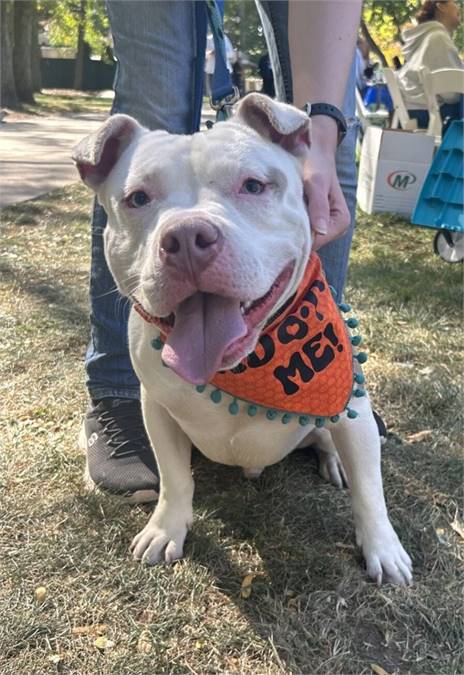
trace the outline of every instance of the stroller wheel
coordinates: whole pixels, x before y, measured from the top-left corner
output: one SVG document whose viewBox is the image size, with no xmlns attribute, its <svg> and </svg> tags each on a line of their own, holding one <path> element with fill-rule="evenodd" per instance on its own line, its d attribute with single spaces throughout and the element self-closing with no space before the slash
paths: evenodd
<svg viewBox="0 0 464 675">
<path fill-rule="evenodd" d="M 434 239 L 434 249 L 435 253 L 448 263 L 459 263 L 463 261 L 464 257 L 464 232 L 459 232 L 447 230 L 439 230 Z"/>
</svg>

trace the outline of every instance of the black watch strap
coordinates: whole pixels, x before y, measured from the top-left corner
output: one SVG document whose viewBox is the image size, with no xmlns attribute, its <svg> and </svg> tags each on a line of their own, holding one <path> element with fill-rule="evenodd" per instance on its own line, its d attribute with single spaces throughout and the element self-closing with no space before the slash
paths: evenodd
<svg viewBox="0 0 464 675">
<path fill-rule="evenodd" d="M 325 103 L 313 103 L 307 102 L 303 107 L 304 111 L 311 117 L 318 115 L 325 115 L 330 117 L 335 120 L 338 128 L 338 146 L 342 142 L 347 132 L 347 126 L 345 118 L 342 112 L 334 105 Z"/>
</svg>

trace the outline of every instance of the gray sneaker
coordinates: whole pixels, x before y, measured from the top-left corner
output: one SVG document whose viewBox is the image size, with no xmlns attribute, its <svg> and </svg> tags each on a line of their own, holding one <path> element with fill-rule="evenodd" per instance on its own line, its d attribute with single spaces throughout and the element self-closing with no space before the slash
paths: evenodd
<svg viewBox="0 0 464 675">
<path fill-rule="evenodd" d="M 154 454 L 144 428 L 140 402 L 133 399 L 105 398 L 98 401 L 92 401 L 84 419 L 79 439 L 79 445 L 87 454 L 87 467 L 86 474 L 87 480 L 92 486 L 121 496 L 129 503 L 139 503 L 152 502 L 158 499 L 159 478 Z"/>
</svg>

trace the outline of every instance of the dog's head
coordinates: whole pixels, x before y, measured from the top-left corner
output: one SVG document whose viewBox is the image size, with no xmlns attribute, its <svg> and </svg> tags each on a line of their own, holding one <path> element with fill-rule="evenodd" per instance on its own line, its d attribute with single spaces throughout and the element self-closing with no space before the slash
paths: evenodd
<svg viewBox="0 0 464 675">
<path fill-rule="evenodd" d="M 148 131 L 127 115 L 113 115 L 97 132 L 86 138 L 75 148 L 73 156 L 83 181 L 95 190 L 109 217 L 104 236 L 106 258 L 121 293 L 136 301 L 154 318 L 167 338 L 162 355 L 164 361 L 183 378 L 196 384 L 207 382 L 218 370 L 231 368 L 254 349 L 262 326 L 295 291 L 303 275 L 311 247 L 311 233 L 303 195 L 301 157 L 309 142 L 309 119 L 303 112 L 258 94 L 251 94 L 242 100 L 232 120 L 216 124 L 211 130 L 189 136 L 173 135 L 159 131 Z"/>
</svg>

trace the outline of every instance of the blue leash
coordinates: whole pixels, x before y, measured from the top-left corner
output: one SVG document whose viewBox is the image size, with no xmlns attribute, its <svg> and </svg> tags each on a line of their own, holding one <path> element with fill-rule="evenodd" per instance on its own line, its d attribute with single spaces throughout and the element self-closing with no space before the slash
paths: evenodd
<svg viewBox="0 0 464 675">
<path fill-rule="evenodd" d="M 215 67 L 212 79 L 211 107 L 216 111 L 216 121 L 222 121 L 231 116 L 231 107 L 239 98 L 239 93 L 237 88 L 233 84 L 227 66 L 227 61 L 223 26 L 224 4 L 224 0 L 205 0 L 208 18 L 212 33 L 214 42 L 215 54 Z"/>
</svg>

